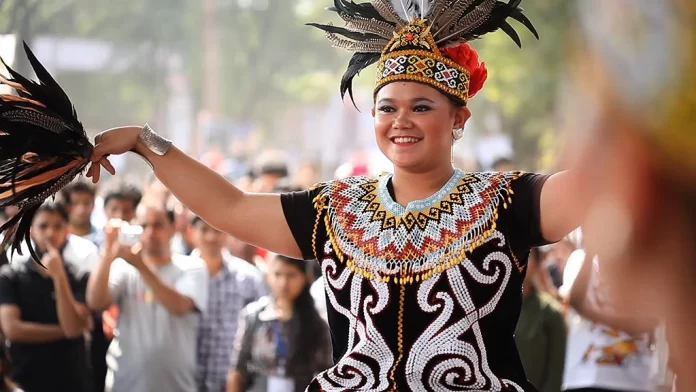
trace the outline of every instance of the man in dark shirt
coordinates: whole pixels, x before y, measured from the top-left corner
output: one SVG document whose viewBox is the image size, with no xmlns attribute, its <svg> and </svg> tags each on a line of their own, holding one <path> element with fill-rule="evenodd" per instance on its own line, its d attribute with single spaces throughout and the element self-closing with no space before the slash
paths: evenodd
<svg viewBox="0 0 696 392">
<path fill-rule="evenodd" d="M 55 203 L 46 203 L 39 208 L 31 227 L 32 239 L 45 269 L 29 258 L 25 249 L 24 257 L 14 254 L 10 264 L 0 268 L 0 326 L 4 335 L 9 342 L 10 353 L 13 363 L 13 379 L 27 392 L 91 392 L 90 369 L 88 365 L 84 334 L 90 327 L 90 313 L 84 304 L 88 275 L 84 267 L 63 258 L 68 236 L 68 215 L 65 207 Z"/>
</svg>

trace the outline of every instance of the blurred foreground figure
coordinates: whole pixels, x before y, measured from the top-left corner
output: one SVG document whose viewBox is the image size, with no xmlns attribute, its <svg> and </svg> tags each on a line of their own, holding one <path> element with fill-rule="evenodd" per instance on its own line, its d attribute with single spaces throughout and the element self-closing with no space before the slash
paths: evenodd
<svg viewBox="0 0 696 392">
<path fill-rule="evenodd" d="M 573 75 L 576 89 L 568 95 L 574 101 L 568 106 L 574 118 L 572 124 L 583 130 L 570 133 L 579 138 L 570 145 L 581 146 L 573 157 L 586 185 L 584 197 L 592 204 L 583 224 L 585 244 L 589 252 L 597 253 L 602 260 L 601 273 L 608 284 L 615 304 L 638 314 L 650 314 L 665 319 L 670 347 L 670 363 L 677 375 L 677 389 L 681 392 L 696 388 L 696 342 L 692 332 L 696 317 L 696 263 L 694 259 L 696 228 L 696 94 L 696 3 L 692 1 L 670 0 L 587 0 L 579 3 L 583 48 L 572 63 L 578 67 Z"/>
</svg>

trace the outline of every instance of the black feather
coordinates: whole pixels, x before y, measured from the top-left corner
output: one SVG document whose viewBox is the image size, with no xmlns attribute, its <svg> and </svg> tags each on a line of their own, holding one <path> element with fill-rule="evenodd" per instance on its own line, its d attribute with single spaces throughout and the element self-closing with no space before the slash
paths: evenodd
<svg viewBox="0 0 696 392">
<path fill-rule="evenodd" d="M 527 16 L 523 14 L 523 9 L 519 7 L 510 12 L 510 17 L 516 20 L 522 24 L 538 39 L 541 39 L 537 31 L 531 22 L 527 17 Z"/>
<path fill-rule="evenodd" d="M 516 31 L 506 20 L 510 18 L 520 21 L 524 26 L 532 32 L 537 39 L 539 38 L 538 34 L 532 23 L 523 13 L 523 9 L 519 6 L 523 0 L 511 0 L 507 3 L 501 1 L 497 1 L 488 18 L 479 26 L 467 33 L 459 37 L 452 37 L 452 40 L 461 40 L 470 41 L 478 39 L 487 34 L 492 33 L 498 30 L 503 30 L 515 43 L 519 47 L 521 47 L 521 39 Z"/>
<path fill-rule="evenodd" d="M 520 49 L 522 46 L 521 40 L 518 34 L 515 30 L 510 24 L 506 22 L 502 22 L 500 26 L 500 29 L 506 33 L 516 44 Z"/>
<path fill-rule="evenodd" d="M 379 60 L 381 54 L 375 53 L 355 53 L 350 60 L 347 68 L 341 80 L 340 87 L 341 98 L 344 99 L 346 92 L 348 93 L 355 108 L 359 110 L 354 100 L 352 86 L 353 80 L 362 70 L 375 63 Z"/>
<path fill-rule="evenodd" d="M 353 16 L 362 17 L 368 19 L 373 19 L 392 24 L 392 23 L 384 19 L 374 7 L 371 3 L 357 3 L 347 0 L 334 0 L 334 7 L 329 7 L 328 10 L 341 14 L 345 14 Z"/>
<path fill-rule="evenodd" d="M 0 207 L 19 206 L 19 213 L 0 227 L 4 236 L 1 245 L 4 250 L 7 246 L 21 254 L 21 243 L 25 241 L 32 257 L 39 261 L 31 242 L 30 229 L 33 218 L 41 204 L 76 177 L 88 164 L 93 148 L 68 96 L 43 66 L 25 43 L 25 49 L 29 62 L 37 76 L 38 82 L 27 79 L 4 63 L 11 78 L 1 78 L 0 82 L 15 88 L 18 95 L 0 95 Z"/>
<path fill-rule="evenodd" d="M 374 39 L 383 40 L 384 38 L 378 35 L 369 33 L 356 32 L 345 28 L 331 25 L 312 23 L 307 23 L 308 27 L 309 26 L 315 27 L 328 33 L 332 33 L 337 34 L 349 39 L 359 41 L 365 41 L 370 39 Z"/>
<path fill-rule="evenodd" d="M 73 120 L 75 124 L 68 124 L 75 126 L 74 131 L 81 131 L 82 135 L 86 137 L 86 133 L 78 119 L 77 113 L 68 96 L 60 86 L 38 60 L 25 41 L 24 47 L 29 61 L 40 83 L 47 87 L 46 89 L 35 89 L 39 92 L 46 92 L 41 101 L 53 110 L 62 118 L 68 120 Z"/>
</svg>

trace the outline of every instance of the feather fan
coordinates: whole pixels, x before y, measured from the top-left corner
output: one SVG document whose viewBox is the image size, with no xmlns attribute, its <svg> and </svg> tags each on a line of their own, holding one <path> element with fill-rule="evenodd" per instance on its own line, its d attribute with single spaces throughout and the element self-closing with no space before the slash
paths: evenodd
<svg viewBox="0 0 696 392">
<path fill-rule="evenodd" d="M 29 232 L 32 221 L 40 205 L 74 179 L 88 164 L 93 148 L 70 100 L 64 91 L 48 72 L 25 43 L 24 48 L 30 64 L 37 77 L 38 82 L 27 79 L 5 64 L 10 77 L 0 76 L 0 83 L 14 88 L 18 95 L 0 94 L 0 207 L 15 206 L 19 208 L 19 213 L 0 227 L 3 238 L 0 245 L 4 250 L 8 247 L 22 255 L 21 242 L 25 242 L 32 257 L 41 264 L 32 245 Z"/>
</svg>

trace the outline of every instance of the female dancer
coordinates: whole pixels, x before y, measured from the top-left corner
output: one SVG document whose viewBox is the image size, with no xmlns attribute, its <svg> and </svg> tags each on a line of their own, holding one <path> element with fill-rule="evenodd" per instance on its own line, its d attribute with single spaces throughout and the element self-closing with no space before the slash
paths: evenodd
<svg viewBox="0 0 696 392">
<path fill-rule="evenodd" d="M 317 376 L 308 387 L 308 391 L 438 391 L 461 390 L 494 391 L 536 391 L 527 380 L 513 337 L 522 299 L 521 289 L 530 248 L 561 239 L 579 224 L 581 213 L 572 171 L 549 176 L 520 173 L 464 173 L 451 165 L 451 149 L 471 115 L 466 103 L 482 86 L 488 73 L 467 41 L 500 29 L 519 43 L 518 35 L 506 21 L 510 16 L 536 32 L 519 7 L 521 0 L 378 0 L 357 4 L 347 0 L 334 0 L 334 10 L 346 21 L 346 28 L 316 24 L 336 46 L 355 51 L 341 84 L 341 93 L 351 92 L 353 76 L 374 62 L 378 63 L 373 112 L 377 145 L 394 165 L 394 172 L 377 178 L 354 177 L 317 185 L 308 191 L 282 194 L 254 194 L 243 192 L 157 135 L 148 125 L 115 128 L 97 135 L 88 175 L 98 182 L 100 164 L 114 172 L 106 156 L 134 150 L 150 162 L 157 177 L 187 206 L 213 226 L 245 242 L 294 258 L 318 259 L 321 264 L 327 295 L 335 365 Z"/>
<path fill-rule="evenodd" d="M 375 1 L 368 5 L 336 0 L 336 10 L 349 23 L 346 29 L 318 24 L 336 45 L 357 51 L 342 82 L 341 92 L 350 92 L 352 76 L 372 62 L 379 63 L 373 111 L 377 144 L 394 165 L 394 172 L 375 179 L 360 177 L 320 184 L 305 192 L 276 195 L 245 194 L 156 135 L 149 126 L 111 129 L 97 136 L 93 160 L 111 169 L 104 156 L 134 149 L 152 163 L 156 175 L 183 202 L 214 226 L 250 243 L 294 258 L 319 259 L 325 279 L 336 365 L 317 376 L 310 386 L 309 391 L 369 390 L 373 391 L 402 390 L 425 391 L 438 390 L 535 391 L 527 381 L 513 338 L 521 301 L 521 287 L 530 248 L 559 240 L 578 225 L 579 209 L 573 208 L 574 181 L 570 172 L 547 176 L 518 173 L 466 173 L 451 167 L 451 148 L 471 114 L 465 102 L 481 88 L 487 71 L 472 48 L 463 41 L 500 28 L 516 37 L 504 20 L 511 15 L 533 29 L 518 7 L 520 2 L 466 1 L 432 1 L 423 10 L 418 2 L 405 2 L 402 11 L 387 1 Z M 98 164 L 88 172 L 98 181 Z M 201 198 L 200 189 L 212 190 Z"/>
<path fill-rule="evenodd" d="M 696 266 L 694 262 L 696 227 L 696 77 L 693 70 L 696 65 L 696 5 L 693 1 L 673 0 L 656 2 L 649 0 L 593 1 L 580 2 L 580 24 L 585 41 L 577 57 L 576 88 L 572 96 L 582 103 L 583 115 L 594 122 L 583 121 L 584 132 L 578 132 L 579 159 L 576 164 L 584 188 L 582 194 L 592 205 L 583 221 L 584 242 L 588 250 L 599 254 L 602 277 L 608 284 L 616 307 L 625 309 L 632 314 L 663 318 L 666 323 L 671 365 L 676 374 L 679 392 L 696 389 L 695 357 L 696 341 L 693 336 L 693 326 L 696 321 Z"/>
</svg>

